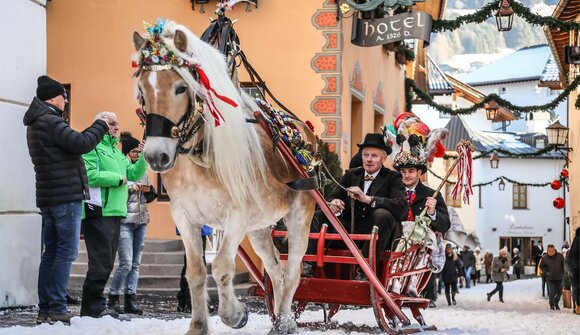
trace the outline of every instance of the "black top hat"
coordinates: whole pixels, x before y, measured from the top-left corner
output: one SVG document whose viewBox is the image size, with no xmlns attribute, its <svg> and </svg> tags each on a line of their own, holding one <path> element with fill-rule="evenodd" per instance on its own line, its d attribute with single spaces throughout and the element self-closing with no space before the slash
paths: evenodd
<svg viewBox="0 0 580 335">
<path fill-rule="evenodd" d="M 357 144 L 358 147 L 362 149 L 368 147 L 372 147 L 384 150 L 389 156 L 392 152 L 392 148 L 386 144 L 386 143 L 382 134 L 376 133 L 368 133 L 365 137 L 363 143 L 359 144 Z"/>
<path fill-rule="evenodd" d="M 38 87 L 37 85 L 36 95 L 40 100 L 44 101 L 49 100 L 56 97 L 60 95 L 65 95 L 65 89 L 63 85 L 57 81 L 53 79 L 48 76 L 43 75 L 43 76 L 38 77 L 37 81 Z"/>
</svg>

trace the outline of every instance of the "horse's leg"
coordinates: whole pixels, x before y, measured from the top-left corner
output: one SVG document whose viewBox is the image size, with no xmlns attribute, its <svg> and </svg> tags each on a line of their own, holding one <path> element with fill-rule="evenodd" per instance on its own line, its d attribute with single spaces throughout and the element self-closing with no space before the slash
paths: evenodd
<svg viewBox="0 0 580 335">
<path fill-rule="evenodd" d="M 314 203 L 308 193 L 300 193 L 297 197 L 285 218 L 288 234 L 288 259 L 286 265 L 284 276 L 284 284 L 282 298 L 279 304 L 280 311 L 275 322 L 274 329 L 271 331 L 278 334 L 285 334 L 297 331 L 297 326 L 291 309 L 294 295 L 299 284 L 301 271 L 300 264 L 307 248 L 309 229 L 314 209 Z"/>
<path fill-rule="evenodd" d="M 202 257 L 202 242 L 200 226 L 194 225 L 188 220 L 184 212 L 176 206 L 172 206 L 172 215 L 182 237 L 186 255 L 187 264 L 186 277 L 190 291 L 192 309 L 191 310 L 192 316 L 189 329 L 186 335 L 203 335 L 208 334 L 208 324 L 207 322 L 208 316 L 205 287 L 207 270 Z"/>
<path fill-rule="evenodd" d="M 282 298 L 283 287 L 284 285 L 283 269 L 280 262 L 279 253 L 274 244 L 273 241 L 270 228 L 266 228 L 259 230 L 248 232 L 248 236 L 254 250 L 263 262 L 265 268 L 269 276 L 273 286 L 274 302 L 274 315 L 279 315 L 279 305 Z"/>
<path fill-rule="evenodd" d="M 217 285 L 219 296 L 219 307 L 218 311 L 223 323 L 235 329 L 241 328 L 246 325 L 248 318 L 248 313 L 244 304 L 237 300 L 235 296 L 233 284 L 233 277 L 235 273 L 235 258 L 237 249 L 246 232 L 238 226 L 230 225 L 224 231 L 222 243 L 212 264 L 212 275 Z"/>
</svg>

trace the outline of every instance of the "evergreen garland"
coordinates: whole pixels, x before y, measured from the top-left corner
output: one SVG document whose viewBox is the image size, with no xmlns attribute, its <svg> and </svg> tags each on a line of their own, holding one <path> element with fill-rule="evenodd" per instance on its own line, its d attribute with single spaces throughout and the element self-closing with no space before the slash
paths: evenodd
<svg viewBox="0 0 580 335">
<path fill-rule="evenodd" d="M 489 3 L 474 13 L 458 17 L 452 20 L 433 20 L 432 25 L 432 32 L 452 31 L 467 23 L 480 23 L 495 15 L 495 13 L 498 9 L 500 0 L 496 0 Z M 523 19 L 527 22 L 534 25 L 547 26 L 563 31 L 580 30 L 580 23 L 571 21 L 564 21 L 556 19 L 550 16 L 545 17 L 531 12 L 530 9 L 514 0 L 509 0 L 510 4 L 515 14 Z"/>
<path fill-rule="evenodd" d="M 537 187 L 543 187 L 550 186 L 552 182 L 540 183 L 527 183 L 514 180 L 504 176 L 500 176 L 490 181 L 474 184 L 472 185 L 473 187 L 486 186 L 490 185 L 502 179 L 511 183 L 524 186 Z M 433 171 L 429 168 L 428 171 L 437 178 L 443 181 L 443 177 L 440 176 Z M 456 181 L 450 181 L 448 180 L 445 182 L 452 185 L 456 183 Z"/>
<path fill-rule="evenodd" d="M 500 153 L 506 156 L 506 158 L 517 158 L 532 157 L 536 157 L 541 156 L 553 150 L 558 149 L 558 146 L 551 144 L 544 148 L 532 153 L 513 153 L 509 151 L 499 148 L 489 150 L 481 153 L 472 157 L 472 160 L 475 160 L 487 157 L 489 155 L 494 152 Z M 455 159 L 458 157 L 455 155 L 448 155 L 446 154 L 442 157 L 445 159 Z M 559 158 L 564 159 L 564 157 L 554 157 Z"/>
<path fill-rule="evenodd" d="M 337 153 L 329 151 L 329 144 L 323 141 L 324 140 L 319 139 L 317 143 L 318 145 L 318 151 L 321 157 L 321 159 L 335 180 L 340 180 L 342 177 L 342 171 L 340 159 Z M 325 187 L 322 189 L 323 195 L 327 195 L 331 193 L 334 189 L 336 187 L 334 183 L 330 183 L 326 185 L 320 185 Z M 326 178 L 331 179 L 327 175 Z"/>
<path fill-rule="evenodd" d="M 428 105 L 445 114 L 456 115 L 469 115 L 484 107 L 484 105 L 492 100 L 498 103 L 498 105 L 507 109 L 519 117 L 523 113 L 538 111 L 554 110 L 570 93 L 578 87 L 580 83 L 580 76 L 578 76 L 552 101 L 543 105 L 529 106 L 521 106 L 515 105 L 494 93 L 488 95 L 483 98 L 484 99 L 468 108 L 451 109 L 451 108 L 436 103 L 430 95 L 417 87 L 414 81 L 410 78 L 406 78 L 406 90 L 412 91 L 419 98 Z M 407 111 L 411 111 L 411 101 L 412 93 L 406 92 L 407 99 L 406 103 Z M 580 96 L 578 96 L 575 103 L 576 108 L 580 109 Z"/>
</svg>

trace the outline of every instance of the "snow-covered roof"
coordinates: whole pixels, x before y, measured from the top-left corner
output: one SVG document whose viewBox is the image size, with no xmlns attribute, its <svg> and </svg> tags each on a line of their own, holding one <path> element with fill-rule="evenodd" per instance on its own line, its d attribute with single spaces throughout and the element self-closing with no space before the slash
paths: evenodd
<svg viewBox="0 0 580 335">
<path fill-rule="evenodd" d="M 548 61 L 540 78 L 540 82 L 544 83 L 547 82 L 558 82 L 560 78 L 559 77 L 559 72 L 557 64 L 552 54 L 550 57 Z"/>
<path fill-rule="evenodd" d="M 472 72 L 466 74 L 459 77 L 460 80 L 471 85 L 486 85 L 500 83 L 517 82 L 522 81 L 539 80 L 546 66 L 551 55 L 551 49 L 546 45 L 539 45 L 520 49 L 509 55 L 484 66 Z"/>
<path fill-rule="evenodd" d="M 434 95 L 449 94 L 453 92 L 453 87 L 449 81 L 447 80 L 445 75 L 436 63 L 429 54 L 427 54 L 428 76 L 428 81 L 429 93 Z"/>
</svg>

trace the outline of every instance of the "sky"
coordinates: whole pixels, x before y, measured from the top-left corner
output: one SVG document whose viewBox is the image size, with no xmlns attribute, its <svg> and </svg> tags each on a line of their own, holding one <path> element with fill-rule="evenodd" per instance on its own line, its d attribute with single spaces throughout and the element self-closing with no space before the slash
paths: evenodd
<svg viewBox="0 0 580 335">
<path fill-rule="evenodd" d="M 509 282 L 504 285 L 504 303 L 499 303 L 497 293 L 490 302 L 486 301 L 486 293 L 494 288 L 496 284 L 480 284 L 470 289 L 461 289 L 456 298 L 457 306 L 447 306 L 444 295 L 439 297 L 436 308 L 424 311 L 426 322 L 437 326 L 439 332 L 426 332 L 422 334 L 477 335 L 508 334 L 512 335 L 547 334 L 551 335 L 564 334 L 569 335 L 577 333 L 580 325 L 580 316 L 573 314 L 571 310 L 562 308 L 560 312 L 550 312 L 547 298 L 541 298 L 541 282 L 539 278 Z M 17 326 L 0 329 L 0 335 L 47 335 L 51 334 L 68 335 L 110 334 L 129 335 L 183 335 L 188 331 L 189 318 L 172 320 L 146 319 L 137 319 L 122 322 L 109 317 L 98 319 L 74 317 L 69 327 L 59 323 L 52 325 L 42 325 L 31 328 Z M 300 334 L 320 334 L 341 335 L 376 334 L 380 333 L 371 308 L 362 309 L 346 309 L 339 311 L 333 320 L 337 322 L 338 328 L 330 330 L 307 328 L 300 328 Z M 250 314 L 248 323 L 243 329 L 234 330 L 222 324 L 218 316 L 211 317 L 209 323 L 212 334 L 216 335 L 229 334 L 267 334 L 271 324 L 268 314 Z M 298 321 L 303 322 L 321 321 L 322 311 L 305 311 Z"/>
</svg>

